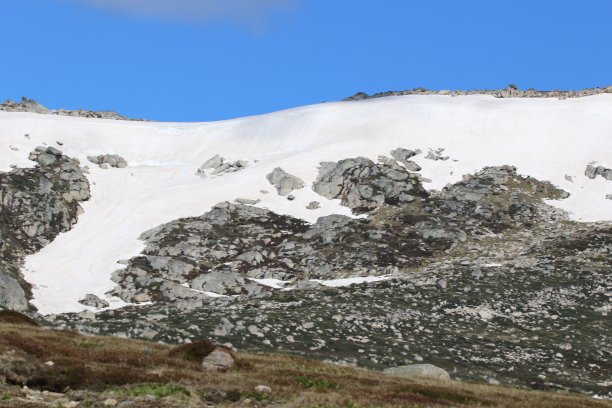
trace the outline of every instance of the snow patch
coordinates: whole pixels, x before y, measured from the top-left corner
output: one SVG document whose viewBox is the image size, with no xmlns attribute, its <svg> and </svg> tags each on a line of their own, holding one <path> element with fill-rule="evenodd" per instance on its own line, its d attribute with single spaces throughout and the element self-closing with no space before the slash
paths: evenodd
<svg viewBox="0 0 612 408">
<path fill-rule="evenodd" d="M 181 217 L 199 216 L 217 203 L 243 197 L 262 200 L 258 206 L 313 222 L 319 217 L 335 213 L 351 216 L 349 209 L 318 195 L 310 188 L 317 175 L 319 162 L 364 156 L 373 160 L 399 147 L 427 151 L 442 148 L 450 160 L 425 160 L 425 152 L 411 159 L 422 166 L 421 174 L 432 182 L 424 184 L 427 189 L 439 189 L 487 166 L 510 164 L 517 166 L 519 173 L 550 181 L 571 194 L 568 199 L 549 203 L 569 212 L 573 219 L 585 221 L 612 221 L 612 201 L 605 199 L 611 183 L 600 177 L 592 181 L 584 175 L 586 165 L 593 161 L 609 164 L 612 156 L 612 95 L 601 95 L 563 100 L 514 98 L 503 99 L 486 96 L 407 96 L 315 105 L 259 116 L 220 122 L 191 124 L 118 121 L 25 113 L 0 112 L 0 171 L 9 171 L 11 165 L 31 168 L 34 164 L 26 158 L 36 146 L 62 141 L 61 151 L 86 165 L 88 154 L 117 153 L 131 163 L 129 168 L 104 170 L 91 165 L 89 177 L 93 198 L 84 204 L 84 213 L 71 231 L 63 234 L 38 253 L 27 257 L 24 272 L 25 279 L 34 285 L 33 303 L 42 314 L 79 311 L 84 307 L 77 301 L 89 292 L 101 297 L 114 285 L 109 276 L 118 268 L 117 261 L 138 255 L 144 246 L 138 239 L 142 232 Z M 239 172 L 203 179 L 194 175 L 201 164 L 215 154 L 243 159 L 255 164 Z M 308 187 L 294 192 L 295 200 L 260 192 L 270 188 L 265 176 L 278 166 L 303 180 Z M 311 211 L 306 208 L 311 201 L 319 201 L 322 207 Z M 566 180 L 565 175 L 572 176 L 573 182 Z"/>
</svg>

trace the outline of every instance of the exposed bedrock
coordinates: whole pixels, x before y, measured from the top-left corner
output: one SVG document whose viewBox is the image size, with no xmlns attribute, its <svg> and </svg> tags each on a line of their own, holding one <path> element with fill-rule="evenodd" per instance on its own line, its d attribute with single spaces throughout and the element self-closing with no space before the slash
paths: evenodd
<svg viewBox="0 0 612 408">
<path fill-rule="evenodd" d="M 24 280 L 19 272 L 25 256 L 36 252 L 55 239 L 60 233 L 70 230 L 77 221 L 78 216 L 82 210 L 78 202 L 90 199 L 89 184 L 80 167 L 79 162 L 64 155 L 54 147 L 39 146 L 28 157 L 38 164 L 33 168 L 18 168 L 6 173 L 0 173 L 0 307 L 18 310 L 28 310 L 27 298 L 30 292 L 29 286 Z"/>
<path fill-rule="evenodd" d="M 176 220 L 145 232 L 141 237 L 147 246 L 141 255 L 128 261 L 126 268 L 115 272 L 113 278 L 117 285 L 112 293 L 129 302 L 157 301 L 166 302 L 183 301 L 186 308 L 198 307 L 209 298 L 208 292 L 224 295 L 266 296 L 271 289 L 258 284 L 252 279 L 275 279 L 297 283 L 312 279 L 332 279 L 356 276 L 386 275 L 419 266 L 433 257 L 477 237 L 518 227 L 525 227 L 564 215 L 542 203 L 543 199 L 562 198 L 565 194 L 548 183 L 517 175 L 515 167 L 506 166 L 486 168 L 462 181 L 430 195 L 426 193 L 418 179 L 400 165 L 376 164 L 362 157 L 323 165 L 319 190 L 359 210 L 369 208 L 369 218 L 356 219 L 340 215 L 331 215 L 319 218 L 313 225 L 288 215 L 280 215 L 265 209 L 240 204 L 220 203 L 201 216 Z M 410 192 L 410 199 L 402 188 Z"/>
</svg>

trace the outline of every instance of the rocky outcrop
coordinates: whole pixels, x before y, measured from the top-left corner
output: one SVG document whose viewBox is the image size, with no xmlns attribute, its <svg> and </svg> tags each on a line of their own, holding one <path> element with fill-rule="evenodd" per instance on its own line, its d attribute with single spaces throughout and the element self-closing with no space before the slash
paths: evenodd
<svg viewBox="0 0 612 408">
<path fill-rule="evenodd" d="M 269 174 L 266 177 L 269 183 L 275 187 L 279 195 L 285 196 L 295 190 L 303 188 L 306 184 L 300 178 L 292 175 L 286 172 L 281 168 L 277 167 Z"/>
<path fill-rule="evenodd" d="M 23 97 L 20 102 L 13 101 L 9 99 L 0 104 L 0 111 L 17 112 L 28 112 L 42 114 L 50 114 L 66 116 L 70 116 L 91 118 L 117 120 L 126 120 L 139 121 L 143 119 L 132 119 L 112 111 L 71 110 L 62 109 L 52 110 L 48 109 L 34 100 Z"/>
<path fill-rule="evenodd" d="M 96 156 L 88 156 L 87 158 L 90 162 L 99 166 L 106 169 L 110 167 L 115 168 L 126 168 L 128 165 L 127 161 L 122 157 L 116 154 L 103 154 Z"/>
<path fill-rule="evenodd" d="M 89 184 L 80 167 L 79 162 L 64 155 L 57 148 L 41 146 L 36 148 L 28 157 L 38 164 L 35 168 L 15 169 L 7 173 L 0 173 L 0 272 L 2 283 L 0 287 L 0 307 L 22 310 L 28 308 L 24 294 L 29 293 L 29 286 L 23 281 L 19 271 L 24 257 L 39 250 L 52 241 L 58 234 L 70 230 L 77 220 L 78 216 L 82 210 L 78 202 L 90 199 Z M 17 289 L 17 282 L 22 289 Z"/>
<path fill-rule="evenodd" d="M 607 180 L 612 181 L 612 169 L 600 165 L 596 166 L 593 164 L 588 164 L 584 174 L 590 179 L 594 179 L 598 176 L 600 176 Z"/>
<path fill-rule="evenodd" d="M 542 207 L 542 199 L 562 199 L 570 196 L 565 192 L 555 187 L 550 182 L 544 182 L 528 177 L 518 175 L 515 166 L 498 166 L 488 167 L 473 175 L 466 175 L 462 181 L 446 187 L 432 198 L 436 208 L 428 211 L 441 211 L 447 214 L 451 218 L 466 218 L 467 225 L 478 223 L 494 231 L 500 231 L 511 227 L 528 226 L 543 220 Z"/>
<path fill-rule="evenodd" d="M 385 204 L 394 205 L 400 205 L 412 202 L 418 197 L 425 198 L 427 194 L 417 177 L 398 164 L 376 163 L 363 157 L 342 160 L 336 163 L 330 162 L 321 163 L 318 177 L 313 184 L 313 190 L 319 194 L 329 199 L 340 199 L 342 205 L 349 207 L 355 213 L 366 213 L 377 209 Z"/>
<path fill-rule="evenodd" d="M 397 269 L 395 265 L 408 266 L 417 264 L 419 260 L 429 256 L 438 245 L 447 245 L 434 238 L 422 248 L 415 244 L 413 232 L 398 233 L 391 229 L 339 215 L 323 217 L 310 226 L 303 221 L 289 216 L 279 215 L 268 210 L 244 205 L 221 203 L 201 217 L 181 219 L 159 227 L 142 235 L 147 247 L 142 255 L 129 261 L 127 268 L 115 272 L 113 280 L 118 284 L 112 293 L 127 301 L 152 300 L 171 302 L 177 298 L 205 300 L 209 297 L 202 292 L 212 292 L 222 295 L 262 295 L 270 289 L 255 283 L 249 279 L 301 280 L 372 274 L 387 274 Z M 382 243 L 371 238 L 382 238 Z"/>
<path fill-rule="evenodd" d="M 353 101 L 393 96 L 416 95 L 432 95 L 451 96 L 474 95 L 489 95 L 498 98 L 555 98 L 562 99 L 582 97 L 597 95 L 605 93 L 612 93 L 612 86 L 601 88 L 589 88 L 581 90 L 571 91 L 562 91 L 558 90 L 550 91 L 542 91 L 533 89 L 521 90 L 515 85 L 511 85 L 504 89 L 492 90 L 472 90 L 468 91 L 462 90 L 431 90 L 424 88 L 417 88 L 410 90 L 381 92 L 371 95 L 363 92 L 359 92 L 352 96 L 344 99 L 344 101 Z"/>
<path fill-rule="evenodd" d="M 248 166 L 248 161 L 244 160 L 240 160 L 229 162 L 219 155 L 215 155 L 200 166 L 196 173 L 199 177 L 205 178 L 212 175 L 218 175 L 226 173 L 236 172 L 242 170 Z"/>
<path fill-rule="evenodd" d="M 140 236 L 147 246 L 142 254 L 128 261 L 126 268 L 115 272 L 113 280 L 118 284 L 112 293 L 129 302 L 156 301 L 168 304 L 182 298 L 188 308 L 210 300 L 209 291 L 219 295 L 268 296 L 271 289 L 258 284 L 251 279 L 273 279 L 295 282 L 299 287 L 306 280 L 393 274 L 419 265 L 437 254 L 468 242 L 472 238 L 517 227 L 523 227 L 550 220 L 543 199 L 562 198 L 564 193 L 549 184 L 517 175 L 515 168 L 508 166 L 487 168 L 432 195 L 425 193 L 417 178 L 400 165 L 376 164 L 362 157 L 331 164 L 323 185 L 335 198 L 348 190 L 346 203 L 359 202 L 358 209 L 378 194 L 382 196 L 368 219 L 354 219 L 341 215 L 324 216 L 311 225 L 290 216 L 276 214 L 266 209 L 238 204 L 220 203 L 203 216 L 176 220 L 149 231 Z M 417 194 L 413 199 L 397 199 L 403 188 Z"/>
</svg>

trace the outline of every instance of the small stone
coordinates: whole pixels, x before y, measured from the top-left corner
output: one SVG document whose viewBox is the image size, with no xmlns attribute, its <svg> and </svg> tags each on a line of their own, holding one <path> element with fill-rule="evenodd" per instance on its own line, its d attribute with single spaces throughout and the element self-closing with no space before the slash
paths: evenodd
<svg viewBox="0 0 612 408">
<path fill-rule="evenodd" d="M 116 399 L 108 398 L 110 399 L 106 399 L 103 403 L 103 406 L 108 407 L 114 407 L 118 405 L 118 401 Z"/>
<path fill-rule="evenodd" d="M 272 391 L 273 390 L 269 387 L 265 385 L 258 385 L 254 388 L 255 392 L 263 394 L 270 394 Z"/>
</svg>

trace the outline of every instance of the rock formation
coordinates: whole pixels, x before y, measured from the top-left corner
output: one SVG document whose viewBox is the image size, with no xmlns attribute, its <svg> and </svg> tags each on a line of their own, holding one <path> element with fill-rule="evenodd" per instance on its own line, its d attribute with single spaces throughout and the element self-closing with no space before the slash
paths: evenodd
<svg viewBox="0 0 612 408">
<path fill-rule="evenodd" d="M 19 271 L 24 258 L 28 254 L 38 251 L 50 242 L 60 233 L 70 230 L 82 210 L 78 202 L 90 199 L 89 184 L 80 167 L 78 161 L 65 156 L 57 148 L 40 146 L 30 154 L 29 158 L 37 163 L 36 167 L 23 169 L 18 168 L 6 173 L 0 173 L 0 282 L 0 307 L 18 310 L 28 310 L 27 297 L 30 288 L 23 280 Z"/>
<path fill-rule="evenodd" d="M 212 175 L 216 175 L 233 172 L 240 171 L 248 166 L 248 161 L 244 160 L 240 160 L 229 162 L 219 155 L 215 155 L 200 166 L 200 167 L 195 174 L 203 178 Z"/>
<path fill-rule="evenodd" d="M 303 188 L 305 185 L 301 179 L 286 172 L 281 168 L 277 166 L 271 173 L 267 175 L 267 179 L 277 190 L 278 194 L 282 196 L 286 196 L 293 191 L 299 189 Z"/>
<path fill-rule="evenodd" d="M 13 101 L 9 99 L 0 104 L 0 111 L 17 112 L 28 112 L 42 114 L 49 114 L 67 116 L 116 120 L 128 120 L 139 121 L 142 119 L 132 119 L 112 111 L 71 110 L 62 109 L 52 110 L 48 109 L 36 101 L 25 97 L 24 96 L 20 102 Z"/>
</svg>

